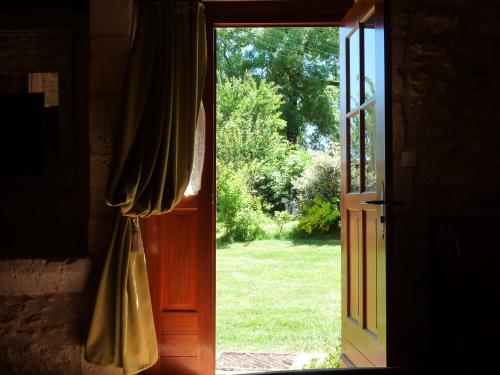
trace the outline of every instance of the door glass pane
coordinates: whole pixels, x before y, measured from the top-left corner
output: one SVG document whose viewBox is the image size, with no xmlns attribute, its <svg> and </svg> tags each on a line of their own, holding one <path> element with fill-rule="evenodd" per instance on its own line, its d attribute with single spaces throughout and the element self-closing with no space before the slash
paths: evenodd
<svg viewBox="0 0 500 375">
<path fill-rule="evenodd" d="M 365 98 L 365 102 L 375 98 L 375 23 L 374 16 L 372 16 L 363 24 L 364 40 L 364 82 Z"/>
<path fill-rule="evenodd" d="M 349 166 L 350 170 L 350 192 L 360 192 L 360 116 L 358 112 L 358 114 L 349 119 L 349 125 L 350 145 L 349 149 L 350 151 L 350 162 Z"/>
<path fill-rule="evenodd" d="M 376 143 L 376 128 L 375 109 L 375 105 L 371 105 L 364 111 L 365 121 L 365 151 L 364 155 L 365 161 L 365 191 L 376 191 L 376 151 L 375 147 Z"/>
<path fill-rule="evenodd" d="M 360 105 L 360 48 L 359 33 L 359 29 L 353 33 L 349 39 L 349 79 L 350 101 L 350 110 L 352 110 Z"/>
</svg>

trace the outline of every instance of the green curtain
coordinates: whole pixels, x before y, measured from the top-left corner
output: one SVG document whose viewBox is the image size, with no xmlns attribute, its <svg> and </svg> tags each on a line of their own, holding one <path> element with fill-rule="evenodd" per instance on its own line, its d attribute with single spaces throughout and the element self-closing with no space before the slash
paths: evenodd
<svg viewBox="0 0 500 375">
<path fill-rule="evenodd" d="M 133 39 L 127 74 L 127 81 L 117 142 L 114 149 L 105 203 L 119 208 L 112 238 L 101 278 L 89 334 L 86 345 L 86 357 L 89 362 L 122 369 L 125 374 L 133 374 L 152 366 L 159 358 L 144 254 L 140 232 L 138 218 L 161 214 L 170 211 L 182 198 L 191 175 L 196 124 L 200 106 L 206 67 L 206 44 L 204 8 L 200 0 L 141 1 L 137 3 Z"/>
</svg>

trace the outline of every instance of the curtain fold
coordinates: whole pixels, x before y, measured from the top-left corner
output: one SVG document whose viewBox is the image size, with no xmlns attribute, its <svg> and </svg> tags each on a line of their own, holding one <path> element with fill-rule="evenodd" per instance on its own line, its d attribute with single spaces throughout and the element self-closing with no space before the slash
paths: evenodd
<svg viewBox="0 0 500 375">
<path fill-rule="evenodd" d="M 123 369 L 124 374 L 134 374 L 152 366 L 159 358 L 143 248 L 138 219 L 171 211 L 182 198 L 191 176 L 196 126 L 201 100 L 206 67 L 206 44 L 204 8 L 200 0 L 146 1 L 137 3 L 132 48 L 128 64 L 126 88 L 117 140 L 114 149 L 106 196 L 106 204 L 119 208 L 113 234 L 102 274 L 90 329 L 86 345 L 86 357 L 89 362 Z"/>
</svg>

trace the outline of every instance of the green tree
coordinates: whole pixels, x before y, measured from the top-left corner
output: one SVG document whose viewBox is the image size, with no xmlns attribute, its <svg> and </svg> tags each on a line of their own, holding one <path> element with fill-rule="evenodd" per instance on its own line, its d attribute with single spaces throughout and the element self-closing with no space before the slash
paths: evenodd
<svg viewBox="0 0 500 375">
<path fill-rule="evenodd" d="M 281 116 L 280 108 L 282 100 L 276 86 L 263 80 L 258 83 L 250 74 L 242 78 L 233 78 L 219 79 L 217 86 L 217 124 L 216 129 L 217 151 L 217 218 L 224 226 L 228 235 L 236 240 L 252 240 L 262 232 L 261 227 L 263 206 L 268 210 L 275 205 L 271 200 L 284 194 L 280 189 L 287 188 L 281 183 L 270 186 L 267 197 L 260 194 L 258 182 L 267 181 L 264 176 L 268 170 L 284 171 L 289 155 L 293 148 L 281 133 L 286 125 Z M 292 190 L 292 177 L 301 174 L 302 168 L 299 173 L 289 173 L 288 190 Z M 263 199 L 255 197 L 261 195 Z"/>
<path fill-rule="evenodd" d="M 264 80 L 275 83 L 282 98 L 281 110 L 286 123 L 285 134 L 290 142 L 306 144 L 312 148 L 328 148 L 328 140 L 338 138 L 338 29 L 317 27 L 285 27 L 281 28 L 230 28 L 217 30 L 217 56 L 219 75 L 227 77 L 242 77 L 249 72 L 257 81 Z"/>
<path fill-rule="evenodd" d="M 288 142 L 280 133 L 286 126 L 285 121 L 281 118 L 280 107 L 282 103 L 282 98 L 278 91 L 276 86 L 265 81 L 258 82 L 248 75 L 243 78 L 237 78 L 219 79 L 217 86 L 217 125 L 216 129 L 217 145 L 217 161 L 236 169 L 250 168 L 250 164 L 255 164 L 286 153 L 289 147 Z"/>
<path fill-rule="evenodd" d="M 236 78 L 219 79 L 217 87 L 217 162 L 219 166 L 223 165 L 239 171 L 244 171 L 250 190 L 263 198 L 263 209 L 270 213 L 276 210 L 283 210 L 285 201 L 292 201 L 296 198 L 292 181 L 301 176 L 309 159 L 306 152 L 289 143 L 283 134 L 283 130 L 286 126 L 285 122 L 281 117 L 282 96 L 278 93 L 278 87 L 264 80 L 257 82 L 251 75 L 247 74 L 244 79 Z"/>
</svg>

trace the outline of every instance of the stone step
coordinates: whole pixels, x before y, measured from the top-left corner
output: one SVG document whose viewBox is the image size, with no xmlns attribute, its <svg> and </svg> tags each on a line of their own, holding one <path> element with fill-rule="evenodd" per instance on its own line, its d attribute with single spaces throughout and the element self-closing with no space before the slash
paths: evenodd
<svg viewBox="0 0 500 375">
<path fill-rule="evenodd" d="M 313 358 L 317 358 L 321 363 L 326 357 L 327 353 L 302 353 L 294 354 L 272 353 L 235 352 L 221 352 L 217 357 L 217 366 L 216 375 L 228 375 L 247 374 L 266 371 L 293 370 L 303 369 L 305 365 L 310 363 Z"/>
</svg>

